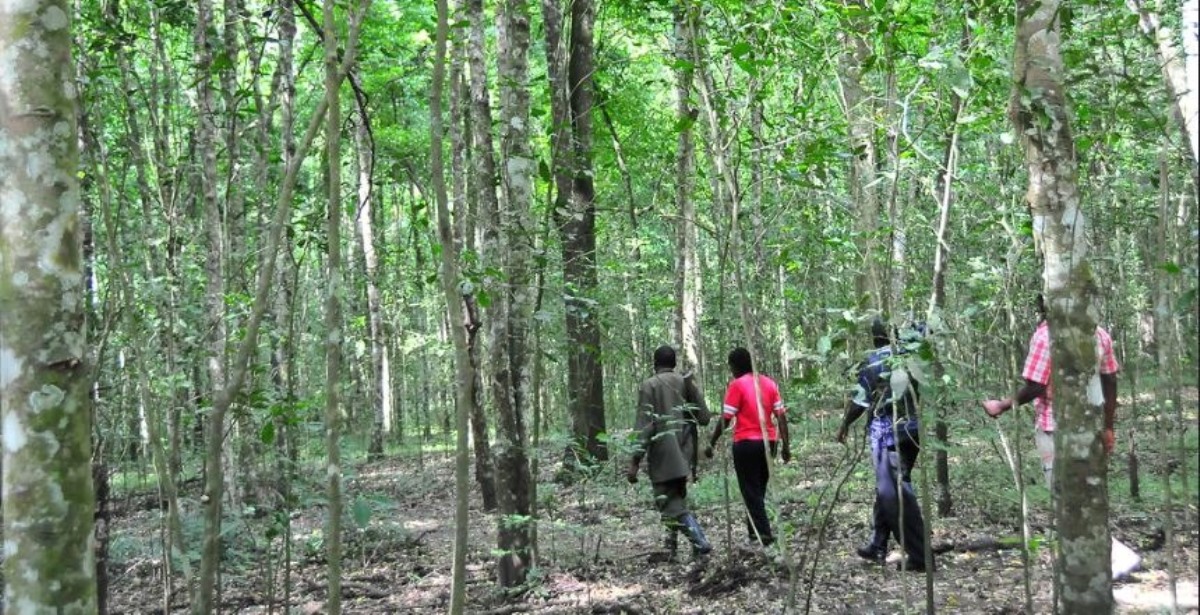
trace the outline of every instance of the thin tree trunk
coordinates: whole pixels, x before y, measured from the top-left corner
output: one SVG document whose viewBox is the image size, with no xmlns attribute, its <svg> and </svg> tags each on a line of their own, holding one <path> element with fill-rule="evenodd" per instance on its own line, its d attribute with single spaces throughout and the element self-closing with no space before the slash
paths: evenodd
<svg viewBox="0 0 1200 615">
<path fill-rule="evenodd" d="M 949 217 L 955 194 L 953 184 L 958 162 L 959 125 L 966 103 L 965 98 L 952 88 L 949 133 L 944 154 L 940 181 L 939 216 L 935 239 L 935 249 L 933 273 L 933 289 L 929 305 L 927 322 L 943 321 L 943 311 L 945 307 L 945 295 L 946 271 L 951 253 L 947 237 Z M 935 451 L 935 463 L 938 494 L 937 501 L 939 518 L 953 516 L 953 501 L 949 475 L 949 427 L 946 417 L 946 410 L 942 399 L 937 399 L 935 411 L 935 439 L 940 444 Z M 939 353 L 933 363 L 933 381 L 940 387 L 946 369 Z M 965 53 L 969 48 L 970 29 L 964 25 L 960 43 L 960 51 Z"/>
<path fill-rule="evenodd" d="M 843 104 L 849 127 L 849 144 L 852 154 L 848 183 L 855 220 L 855 231 L 860 237 L 862 264 L 855 281 L 855 304 L 865 303 L 867 307 L 880 308 L 884 293 L 878 267 L 878 239 L 879 201 L 875 181 L 877 165 L 877 151 L 872 120 L 874 113 L 874 103 L 862 84 L 864 68 L 871 54 L 864 29 L 868 26 L 861 22 L 866 7 L 864 0 L 844 0 L 846 6 L 860 9 L 848 31 L 842 34 L 845 49 L 841 54 L 838 72 Z"/>
<path fill-rule="evenodd" d="M 679 216 L 676 225 L 675 293 L 677 305 L 675 317 L 676 323 L 675 337 L 681 349 L 684 369 L 700 369 L 700 328 L 702 281 L 697 264 L 697 233 L 695 204 L 691 197 L 695 159 L 695 149 L 692 139 L 692 129 L 698 113 L 690 101 L 694 75 L 692 49 L 691 30 L 688 24 L 694 9 L 687 0 L 679 0 L 674 9 L 674 26 L 673 49 L 676 63 L 675 73 L 677 140 L 675 156 L 675 208 Z"/>
<path fill-rule="evenodd" d="M 0 187 L 6 203 L 0 214 L 0 332 L 0 405 L 3 409 L 3 512 L 5 602 L 14 613 L 96 612 L 98 607 L 93 531 L 95 498 L 91 457 L 91 411 L 88 404 L 89 371 L 86 360 L 84 260 L 82 255 L 75 94 L 67 89 L 75 83 L 70 17 L 73 6 L 62 0 L 0 4 L 0 48 L 4 49 L 4 78 L 0 80 Z"/>
<path fill-rule="evenodd" d="M 469 81 L 470 101 L 468 114 L 470 118 L 470 171 L 481 233 L 480 259 L 494 270 L 503 270 L 503 256 L 500 244 L 500 230 L 496 167 L 492 129 L 493 122 L 486 66 L 486 35 L 482 0 L 466 0 L 470 29 L 466 52 L 470 75 Z M 491 370 L 489 377 L 491 396 L 499 417 L 508 411 L 511 396 L 506 383 L 499 379 L 507 377 L 507 349 L 504 339 L 504 332 L 507 325 L 507 292 L 503 280 L 488 275 L 484 280 L 484 288 L 491 300 L 491 305 L 485 307 L 490 318 L 488 333 Z M 493 459 L 490 444 L 485 450 L 480 448 L 481 441 L 487 445 L 486 426 L 481 418 L 472 421 L 475 434 L 476 458 L 476 473 L 478 480 L 489 474 L 493 485 L 490 503 L 485 489 L 485 507 L 495 508 L 500 504 L 496 488 L 508 488 L 499 482 L 497 463 Z M 474 375 L 478 382 L 472 405 L 472 414 L 483 414 L 479 401 L 484 392 L 483 375 L 477 338 L 473 335 L 471 341 L 472 360 L 477 369 Z"/>
<path fill-rule="evenodd" d="M 492 342 L 506 346 L 508 359 L 495 367 L 493 399 L 499 414 L 497 448 L 497 483 L 505 487 L 498 494 L 500 518 L 497 536 L 499 550 L 498 575 L 502 587 L 515 587 L 525 582 L 530 560 L 530 478 L 526 449 L 527 441 L 524 419 L 529 393 L 528 326 L 532 313 L 533 292 L 529 264 L 532 259 L 530 209 L 532 205 L 534 161 L 529 130 L 530 100 L 527 57 L 530 37 L 528 0 L 505 0 L 498 20 L 499 76 L 501 83 L 501 141 L 503 165 L 502 181 L 506 205 L 501 220 L 508 286 L 503 309 L 505 323 L 497 329 Z"/>
<path fill-rule="evenodd" d="M 214 140 L 216 115 L 211 84 L 212 51 L 209 39 L 213 22 L 212 0 L 198 0 L 195 29 L 197 125 L 196 132 L 196 154 L 199 163 L 198 180 L 207 246 L 205 265 L 206 284 L 204 302 L 206 315 L 205 336 L 209 399 L 213 401 L 226 385 L 226 341 L 223 264 L 224 240 L 217 194 L 217 172 Z M 225 439 L 226 408 L 220 408 L 214 403 L 209 413 L 206 432 L 205 475 L 209 489 L 198 592 L 198 599 L 193 602 L 196 608 L 204 607 L 202 613 L 211 613 L 217 605 L 216 586 L 220 555 L 220 521 L 223 495 L 229 488 L 224 482 L 225 466 L 222 459 Z"/>
<path fill-rule="evenodd" d="M 375 248 L 371 181 L 374 167 L 374 151 L 367 117 L 359 117 L 355 135 L 358 154 L 358 205 L 356 217 L 366 273 L 368 319 L 373 377 L 372 405 L 374 409 L 374 426 L 369 447 L 369 460 L 379 460 L 383 454 L 383 441 L 392 430 L 392 416 L 391 377 L 387 342 L 383 326 L 380 292 L 378 284 L 378 260 Z"/>
<path fill-rule="evenodd" d="M 450 328 L 455 350 L 456 382 L 456 478 L 455 541 L 450 613 L 457 615 L 463 612 L 465 606 L 466 562 L 468 534 L 468 496 L 469 482 L 468 415 L 473 396 L 474 379 L 467 338 L 467 329 L 462 307 L 463 297 L 459 288 L 458 254 L 452 249 L 442 249 L 440 267 L 442 288 L 451 324 Z M 446 51 L 448 32 L 447 0 L 436 0 L 437 25 L 430 111 L 431 137 L 431 171 L 437 207 L 438 235 L 442 245 L 449 248 L 455 245 L 447 200 L 447 192 L 443 166 L 442 91 L 445 78 Z"/>
<path fill-rule="evenodd" d="M 450 126 L 452 194 L 454 209 L 454 227 L 456 254 L 478 251 L 474 239 L 474 208 L 469 188 L 471 173 L 467 170 L 466 139 L 470 137 L 470 117 L 471 113 L 469 88 L 463 76 L 463 68 L 466 51 L 464 37 L 455 37 L 450 63 Z M 481 372 L 481 347 L 478 333 L 481 325 L 477 296 L 473 292 L 463 294 L 467 333 L 468 353 L 471 365 L 472 386 L 469 410 L 476 479 L 485 511 L 494 511 L 497 505 L 494 466 L 484 405 Z"/>
<path fill-rule="evenodd" d="M 271 222 L 266 246 L 259 266 L 254 299 L 245 332 L 233 361 L 229 381 L 223 390 L 217 391 L 213 401 L 212 416 L 223 417 L 244 382 L 252 354 L 257 353 L 257 338 L 263 317 L 269 305 L 269 297 L 274 279 L 276 263 L 289 214 L 301 162 L 322 126 L 327 108 L 327 99 L 323 96 L 317 103 L 305 133 L 297 146 L 295 155 L 286 165 L 280 187 L 275 215 Z M 204 516 L 204 539 L 201 554 L 201 571 L 191 611 L 197 615 L 207 615 L 215 611 L 215 583 L 220 541 L 220 503 L 223 492 L 219 439 L 210 438 L 207 444 L 205 488 L 202 498 L 207 506 Z M 338 74 L 344 80 L 354 56 L 361 24 L 361 15 L 351 20 L 345 51 Z"/>
<path fill-rule="evenodd" d="M 1087 257 L 1086 228 L 1077 185 L 1077 166 L 1067 104 L 1066 78 L 1057 26 L 1060 0 L 1018 0 L 1016 50 L 1014 56 L 1014 83 L 1010 111 L 1017 134 L 1021 135 L 1029 176 L 1028 202 L 1032 210 L 1035 241 L 1042 248 L 1055 386 L 1054 394 L 1056 467 L 1054 475 L 1055 505 L 1062 556 L 1056 579 L 1065 613 L 1106 613 L 1112 611 L 1109 517 L 1106 458 L 1101 441 L 1102 409 L 1095 337 L 1097 315 L 1093 303 L 1095 287 Z"/>
<path fill-rule="evenodd" d="M 325 440 L 327 460 L 326 487 L 327 506 L 324 533 L 327 573 L 327 592 L 326 613 L 341 615 L 342 542 L 341 538 L 342 494 L 342 473 L 340 451 L 341 410 L 339 403 L 341 380 L 341 347 L 342 341 L 341 298 L 344 281 L 341 266 L 341 172 L 340 149 L 341 125 L 340 92 L 341 77 L 338 62 L 337 25 L 335 19 L 335 0 L 324 0 L 324 36 L 325 94 L 327 110 L 325 134 L 327 167 L 327 266 L 325 306 L 325 344 L 326 366 L 325 397 Z"/>
</svg>

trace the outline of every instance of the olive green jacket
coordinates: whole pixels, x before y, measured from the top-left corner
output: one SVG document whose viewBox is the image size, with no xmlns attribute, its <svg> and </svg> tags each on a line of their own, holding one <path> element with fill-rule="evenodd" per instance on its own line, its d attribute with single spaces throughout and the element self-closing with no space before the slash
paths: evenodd
<svg viewBox="0 0 1200 615">
<path fill-rule="evenodd" d="M 647 471 L 651 482 L 657 483 L 686 477 L 695 470 L 698 446 L 698 425 L 708 425 L 710 413 L 697 386 L 691 377 L 680 374 L 671 369 L 659 369 L 654 376 L 643 381 L 639 389 L 636 425 L 637 445 L 633 460 L 638 464 L 644 455 L 647 460 Z"/>
</svg>

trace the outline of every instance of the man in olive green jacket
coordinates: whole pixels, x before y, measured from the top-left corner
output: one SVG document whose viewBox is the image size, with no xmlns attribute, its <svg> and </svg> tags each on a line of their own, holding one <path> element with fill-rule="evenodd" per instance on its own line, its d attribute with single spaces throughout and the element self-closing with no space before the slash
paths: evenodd
<svg viewBox="0 0 1200 615">
<path fill-rule="evenodd" d="M 647 460 L 647 472 L 653 487 L 655 502 L 667 531 L 666 547 L 670 558 L 674 557 L 677 546 L 677 533 L 684 533 L 692 544 L 694 555 L 706 555 L 712 548 L 696 519 L 687 506 L 687 480 L 695 471 L 698 425 L 707 425 L 710 417 L 702 395 L 691 378 L 676 372 L 676 353 L 670 346 L 660 346 L 654 353 L 655 375 L 642 382 L 639 391 L 636 425 L 637 445 L 626 476 L 630 483 L 635 483 L 643 455 Z"/>
</svg>

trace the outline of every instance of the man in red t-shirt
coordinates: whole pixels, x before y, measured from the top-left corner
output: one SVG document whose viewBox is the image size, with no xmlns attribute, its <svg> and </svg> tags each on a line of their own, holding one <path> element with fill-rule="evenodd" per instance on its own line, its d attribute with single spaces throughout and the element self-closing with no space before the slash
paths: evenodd
<svg viewBox="0 0 1200 615">
<path fill-rule="evenodd" d="M 782 459 L 786 464 L 791 458 L 786 410 L 776 384 L 770 377 L 754 373 L 752 359 L 748 350 L 740 347 L 730 352 L 728 360 L 733 377 L 725 395 L 721 420 L 717 421 L 706 452 L 707 457 L 712 458 L 714 448 L 725 427 L 733 420 L 733 460 L 740 491 L 748 513 L 747 527 L 749 538 L 767 547 L 774 542 L 765 507 L 765 496 L 769 478 L 768 449 L 764 442 L 769 442 L 769 453 L 773 457 L 776 452 L 778 439 L 782 439 Z"/>
</svg>

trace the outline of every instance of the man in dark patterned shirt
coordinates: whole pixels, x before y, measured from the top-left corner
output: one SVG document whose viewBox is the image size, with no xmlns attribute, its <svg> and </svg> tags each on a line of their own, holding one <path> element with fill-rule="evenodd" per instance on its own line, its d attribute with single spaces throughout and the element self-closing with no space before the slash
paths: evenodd
<svg viewBox="0 0 1200 615">
<path fill-rule="evenodd" d="M 849 428 L 862 414 L 869 412 L 868 435 L 876 478 L 876 496 L 873 509 L 873 533 L 870 542 L 856 551 L 859 556 L 871 561 L 882 562 L 886 559 L 888 536 L 894 536 L 907 553 L 907 559 L 899 567 L 912 571 L 925 571 L 925 530 L 921 510 L 911 483 L 911 471 L 919 451 L 919 438 L 917 414 L 918 382 L 903 365 L 893 348 L 887 327 L 878 317 L 872 324 L 872 336 L 875 349 L 860 366 L 855 395 L 847 404 L 842 423 L 835 437 L 839 443 L 844 442 Z M 924 327 L 911 327 L 915 339 Z"/>
</svg>

